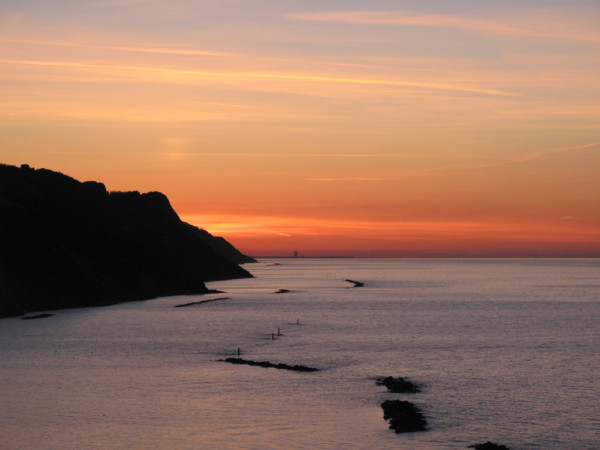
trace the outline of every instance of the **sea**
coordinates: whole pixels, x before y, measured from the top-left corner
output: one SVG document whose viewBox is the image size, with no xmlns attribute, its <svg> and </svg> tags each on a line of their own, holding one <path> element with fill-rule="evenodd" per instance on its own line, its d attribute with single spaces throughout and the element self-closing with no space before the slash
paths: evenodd
<svg viewBox="0 0 600 450">
<path fill-rule="evenodd" d="M 27 449 L 466 449 L 469 445 L 491 441 L 515 449 L 600 449 L 600 259 L 349 259 L 272 258 L 245 265 L 255 278 L 207 283 L 221 293 L 198 296 L 175 296 L 103 307 L 50 311 L 54 316 L 36 320 L 0 319 L 0 449 Z M 413 402 L 428 420 L 427 431 L 396 434 L 383 417 L 382 402 L 391 398 Z M 385 376 L 404 377 L 422 386 L 421 393 L 395 394 L 375 382 Z M 243 359 L 319 368 L 316 372 L 299 372 L 228 363 L 221 360 L 239 355 Z M 347 280 L 363 282 L 362 288 Z M 203 301 L 187 307 L 174 306 Z"/>
</svg>

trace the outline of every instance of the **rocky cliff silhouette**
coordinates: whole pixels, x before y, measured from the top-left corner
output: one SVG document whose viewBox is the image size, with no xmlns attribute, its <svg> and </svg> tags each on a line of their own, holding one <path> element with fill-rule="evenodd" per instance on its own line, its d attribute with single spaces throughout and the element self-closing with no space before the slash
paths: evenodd
<svg viewBox="0 0 600 450">
<path fill-rule="evenodd" d="M 81 182 L 60 173 L 44 169 L 35 170 L 25 165 L 19 167 L 0 165 L 0 317 L 17 315 L 40 310 L 103 305 L 180 294 L 197 294 L 207 292 L 204 282 L 252 276 L 236 264 L 252 261 L 225 241 L 181 221 L 171 206 L 166 196 L 157 192 L 142 194 L 138 192 L 108 192 L 103 184 L 95 182 Z"/>
<path fill-rule="evenodd" d="M 237 264 L 254 263 L 255 259 L 243 254 L 230 243 L 221 237 L 211 235 L 206 230 L 198 228 L 190 224 L 186 224 L 189 228 L 193 230 L 198 237 L 209 246 Z"/>
</svg>

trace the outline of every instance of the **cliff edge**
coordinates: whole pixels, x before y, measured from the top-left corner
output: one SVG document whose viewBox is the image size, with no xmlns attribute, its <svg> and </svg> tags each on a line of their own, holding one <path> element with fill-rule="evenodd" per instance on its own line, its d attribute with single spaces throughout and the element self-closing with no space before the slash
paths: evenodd
<svg viewBox="0 0 600 450">
<path fill-rule="evenodd" d="M 206 232 L 181 221 L 164 195 L 157 192 L 142 194 L 138 192 L 108 192 L 103 184 L 95 182 L 81 182 L 60 173 L 44 169 L 33 169 L 25 165 L 20 167 L 0 165 L 0 317 L 19 315 L 31 311 L 112 304 L 124 301 L 148 299 L 167 295 L 204 293 L 207 289 L 203 282 L 252 276 L 235 262 L 251 262 L 228 243 L 230 255 L 225 255 L 218 250 L 223 243 Z"/>
</svg>

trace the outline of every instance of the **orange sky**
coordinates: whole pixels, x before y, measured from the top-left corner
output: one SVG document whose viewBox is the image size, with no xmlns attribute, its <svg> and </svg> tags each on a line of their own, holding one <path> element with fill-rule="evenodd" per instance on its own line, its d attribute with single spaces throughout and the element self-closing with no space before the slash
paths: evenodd
<svg viewBox="0 0 600 450">
<path fill-rule="evenodd" d="M 296 250 L 303 255 L 431 256 L 600 256 L 600 6 L 594 1 L 416 1 L 398 2 L 375 0 L 360 9 L 346 1 L 211 1 L 98 0 L 92 1 L 59 0 L 55 2 L 4 2 L 0 7 L 0 162 L 53 169 L 83 180 L 102 180 L 110 190 L 164 191 L 181 218 L 227 238 L 246 253 L 257 255 L 288 255 Z"/>
</svg>

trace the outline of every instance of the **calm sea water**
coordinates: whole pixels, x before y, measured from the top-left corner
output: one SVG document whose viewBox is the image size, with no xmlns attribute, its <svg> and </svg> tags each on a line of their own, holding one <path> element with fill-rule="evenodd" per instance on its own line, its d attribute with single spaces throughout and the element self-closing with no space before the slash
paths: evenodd
<svg viewBox="0 0 600 450">
<path fill-rule="evenodd" d="M 600 260 L 440 260 L 300 259 L 268 259 L 247 267 L 257 278 L 209 283 L 226 294 L 171 297 L 106 307 L 57 311 L 54 317 L 29 321 L 13 318 L 0 320 L 0 448 L 386 448 L 427 449 L 461 448 L 489 440 L 517 449 L 600 449 Z M 395 435 L 384 422 L 380 402 L 392 398 L 407 399 L 418 405 L 428 418 L 430 431 Z M 305 365 L 324 369 L 313 374 L 226 364 L 218 359 L 235 355 L 239 346 L 244 358 Z M 374 381 L 375 376 L 405 376 L 424 385 L 422 394 L 389 394 Z M 185 308 L 172 308 L 177 304 L 222 297 L 227 299 Z M 365 282 L 365 287 L 353 288 L 346 278 Z M 293 291 L 274 295 L 279 288 Z M 283 336 L 272 339 L 279 328 Z"/>
</svg>

